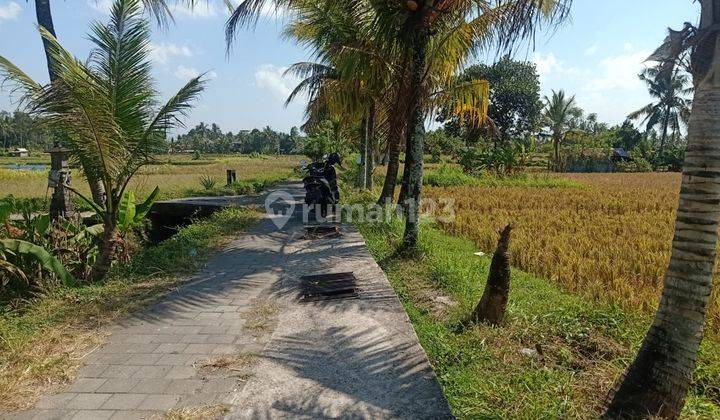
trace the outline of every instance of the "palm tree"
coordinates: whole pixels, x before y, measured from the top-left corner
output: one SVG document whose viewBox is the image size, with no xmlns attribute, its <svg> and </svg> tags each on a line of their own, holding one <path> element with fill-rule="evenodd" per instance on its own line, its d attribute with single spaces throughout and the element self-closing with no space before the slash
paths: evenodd
<svg viewBox="0 0 720 420">
<path fill-rule="evenodd" d="M 53 38 L 57 38 L 52 15 L 50 0 L 35 0 L 35 8 L 38 25 L 46 30 Z M 172 20 L 172 15 L 168 6 L 165 0 L 142 0 L 144 8 L 150 12 L 156 19 L 159 25 L 165 26 L 169 20 Z M 52 44 L 46 38 L 41 36 L 45 54 L 49 78 L 52 83 L 58 78 L 51 62 L 52 58 L 51 50 Z M 98 202 L 102 201 L 105 192 L 102 188 L 102 183 L 88 175 L 88 171 L 84 171 L 92 193 L 93 199 Z M 183 3 L 192 8 L 197 2 L 197 0 L 183 0 Z"/>
<path fill-rule="evenodd" d="M 639 78 L 647 84 L 649 93 L 655 101 L 630 114 L 628 118 L 634 120 L 641 120 L 646 126 L 646 131 L 649 132 L 660 124 L 660 135 L 659 156 L 663 153 L 665 147 L 669 129 L 672 129 L 673 136 L 677 135 L 686 124 L 689 116 L 691 101 L 685 97 L 692 93 L 692 88 L 687 86 L 689 82 L 689 75 L 679 73 L 678 69 L 670 74 L 663 72 L 661 66 L 644 69 Z"/>
<path fill-rule="evenodd" d="M 9 138 L 13 131 L 13 126 L 12 121 L 8 113 L 4 112 L 0 112 L 0 135 L 3 139 L 3 149 L 7 152 Z"/>
<path fill-rule="evenodd" d="M 0 55 L 0 72 L 24 94 L 23 102 L 31 113 L 41 118 L 48 127 L 66 133 L 73 158 L 82 164 L 89 177 L 100 180 L 107 194 L 100 203 L 83 197 L 88 203 L 92 203 L 103 219 L 104 233 L 100 252 L 91 274 L 94 281 L 103 278 L 110 267 L 118 238 L 117 222 L 119 214 L 119 206 L 129 182 L 139 168 L 151 161 L 153 153 L 163 147 L 165 130 L 181 125 L 179 118 L 186 113 L 205 85 L 200 76 L 192 79 L 160 108 L 156 109 L 156 92 L 153 87 L 148 49 L 150 34 L 148 22 L 143 18 L 143 8 L 140 0 L 116 0 L 112 8 L 109 24 L 94 23 L 89 37 L 94 47 L 87 64 L 74 59 L 45 28 L 39 28 L 43 38 L 49 42 L 52 68 L 57 80 L 45 86 L 40 85 L 5 58 Z"/>
<path fill-rule="evenodd" d="M 703 336 L 703 330 L 712 284 L 718 238 L 718 221 L 720 217 L 720 120 L 716 111 L 720 108 L 720 87 L 716 75 L 720 64 L 718 27 L 720 23 L 720 0 L 701 0 L 701 20 L 697 29 L 688 24 L 680 31 L 671 31 L 664 44 L 651 58 L 662 63 L 662 71 L 671 74 L 675 71 L 679 53 L 692 49 L 690 72 L 693 78 L 694 99 L 688 126 L 688 143 L 685 159 L 669 267 L 665 275 L 662 295 L 656 315 L 635 359 L 616 388 L 606 413 L 609 418 L 636 418 L 652 416 L 663 418 L 677 418 L 682 410 L 696 364 L 698 352 Z"/>
<path fill-rule="evenodd" d="M 405 85 L 406 104 L 400 117 L 404 119 L 406 139 L 406 158 L 403 185 L 408 200 L 407 205 L 409 209 L 403 243 L 405 248 L 415 247 L 417 242 L 419 203 L 422 191 L 424 127 L 433 86 L 450 85 L 445 81 L 454 77 L 456 71 L 478 47 L 497 40 L 501 47 L 509 47 L 519 38 L 530 35 L 540 22 L 565 18 L 570 0 L 516 0 L 495 3 L 482 0 L 432 0 L 379 2 L 375 1 L 360 1 L 348 2 L 357 12 L 358 19 L 363 19 L 362 12 L 372 11 L 372 18 L 357 38 L 370 40 L 383 57 L 397 57 L 399 63 L 407 59 L 407 71 L 400 71 L 395 74 L 405 79 L 395 86 Z M 300 5 L 310 0 L 244 0 L 234 10 L 226 25 L 227 40 L 230 45 L 238 27 L 255 22 L 263 8 L 269 4 L 294 11 Z M 430 64 L 435 62 L 445 70 L 437 73 L 442 80 L 431 80 Z M 320 8 L 336 2 L 315 0 Z M 367 7 L 356 7 L 367 2 Z"/>
<path fill-rule="evenodd" d="M 582 110 L 576 106 L 575 97 L 574 95 L 568 98 L 563 90 L 556 91 L 552 90 L 552 97 L 544 96 L 545 107 L 543 111 L 543 118 L 552 131 L 554 169 L 556 171 L 562 171 L 560 152 L 560 146 L 568 129 L 572 128 L 573 122 L 582 114 Z"/>
</svg>

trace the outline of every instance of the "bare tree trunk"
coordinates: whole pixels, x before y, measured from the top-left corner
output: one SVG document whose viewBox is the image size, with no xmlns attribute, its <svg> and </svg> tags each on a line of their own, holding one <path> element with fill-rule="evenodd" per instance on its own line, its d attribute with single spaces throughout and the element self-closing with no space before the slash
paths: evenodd
<svg viewBox="0 0 720 420">
<path fill-rule="evenodd" d="M 361 189 L 366 189 L 367 158 L 368 144 L 367 118 L 363 117 L 361 121 L 361 135 L 360 158 L 360 165 L 357 176 L 357 187 Z"/>
<path fill-rule="evenodd" d="M 499 324 L 504 317 L 507 305 L 510 286 L 510 279 L 511 275 L 508 251 L 512 226 L 508 224 L 501 232 L 495 252 L 493 256 L 485 289 L 481 298 L 478 304 L 471 315 L 471 322 L 477 323 L 484 322 L 494 325 Z"/>
<path fill-rule="evenodd" d="M 39 25 L 44 28 L 54 36 L 57 36 L 55 31 L 50 4 L 50 0 L 35 0 L 36 18 Z M 103 206 L 105 192 L 102 183 L 98 180 L 89 175 L 86 170 L 86 175 L 93 199 L 97 205 Z M 47 62 L 48 73 L 50 81 L 53 82 L 57 79 L 57 75 L 53 67 L 50 51 L 51 46 L 49 42 L 43 38 L 43 44 Z"/>
<path fill-rule="evenodd" d="M 405 84 L 397 87 L 395 102 L 395 108 L 388 137 L 388 157 L 387 169 L 382 191 L 377 203 L 383 205 L 394 200 L 395 191 L 399 169 L 399 158 L 403 134 L 407 127 L 408 120 L 406 103 L 404 102 L 405 96 L 409 94 Z M 401 74 L 406 75 L 409 60 L 406 54 L 401 67 Z"/>
<path fill-rule="evenodd" d="M 663 152 L 664 151 L 667 139 L 667 135 L 669 123 L 670 113 L 670 107 L 667 107 L 666 110 L 665 116 L 663 121 L 663 125 L 659 150 L 658 156 L 662 156 Z"/>
<path fill-rule="evenodd" d="M 689 126 L 688 140 L 669 268 L 665 276 L 662 297 L 654 321 L 643 342 L 635 360 L 629 367 L 622 381 L 614 391 L 605 416 L 609 418 L 634 418 L 650 416 L 676 419 L 682 410 L 696 364 L 697 354 L 703 335 L 703 330 L 712 284 L 718 238 L 718 220 L 720 216 L 720 119 L 717 112 L 720 107 L 720 63 L 717 52 L 720 44 L 716 27 L 720 22 L 720 0 L 701 0 L 702 14 L 700 30 L 709 29 L 693 56 L 693 74 L 696 90 Z"/>
<path fill-rule="evenodd" d="M 50 0 L 35 0 L 36 17 L 39 26 L 43 27 L 55 37 L 56 37 L 50 5 Z M 55 81 L 57 77 L 52 64 L 50 51 L 51 45 L 44 37 L 42 40 L 46 57 L 48 71 L 49 77 L 51 82 Z"/>
<path fill-rule="evenodd" d="M 104 223 L 104 228 L 105 230 L 96 262 L 92 268 L 90 276 L 92 281 L 99 281 L 105 278 L 112 264 L 118 240 L 118 234 L 114 216 L 111 216 L 111 220 L 106 220 Z"/>
<path fill-rule="evenodd" d="M 408 127 L 408 136 L 404 174 L 404 183 L 405 194 L 403 204 L 406 209 L 406 221 L 403 242 L 403 248 L 407 250 L 416 247 L 419 233 L 419 224 L 420 206 L 423 178 L 423 153 L 425 134 L 423 105 L 421 100 L 424 88 L 424 76 L 426 65 L 426 58 L 428 39 L 425 28 L 419 27 L 414 31 L 412 42 L 413 55 L 412 62 L 411 92 L 412 96 L 410 104 L 410 117 Z"/>
<path fill-rule="evenodd" d="M 367 189 L 372 190 L 374 186 L 373 177 L 375 162 L 375 129 L 376 107 L 374 101 L 370 105 L 367 121 L 367 136 L 366 147 L 365 184 Z"/>
<path fill-rule="evenodd" d="M 400 134 L 396 137 L 390 136 L 388 139 L 388 159 L 386 175 L 384 182 L 383 187 L 378 203 L 382 205 L 393 201 L 399 168 L 400 143 L 401 139 Z"/>
<path fill-rule="evenodd" d="M 555 164 L 554 163 L 555 171 L 556 172 L 561 172 L 560 156 L 560 152 L 559 148 L 560 144 L 560 139 L 558 136 L 554 136 L 553 140 L 554 154 L 554 158 Z"/>
</svg>

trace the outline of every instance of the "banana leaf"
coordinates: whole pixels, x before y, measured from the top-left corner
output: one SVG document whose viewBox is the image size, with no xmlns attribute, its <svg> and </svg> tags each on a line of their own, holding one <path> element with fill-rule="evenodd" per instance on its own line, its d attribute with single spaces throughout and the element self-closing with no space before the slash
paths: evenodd
<svg viewBox="0 0 720 420">
<path fill-rule="evenodd" d="M 135 195 L 133 191 L 128 191 L 123 196 L 119 206 L 118 226 L 121 231 L 126 231 L 130 229 L 133 225 L 135 221 L 136 209 L 135 199 Z"/>
<path fill-rule="evenodd" d="M 3 223 L 8 220 L 12 212 L 13 209 L 12 204 L 6 201 L 0 201 L 0 223 Z"/>
<path fill-rule="evenodd" d="M 139 222 L 143 220 L 152 208 L 153 204 L 157 201 L 160 191 L 159 187 L 156 186 L 155 188 L 148 198 L 142 203 L 136 206 L 135 222 Z"/>
<path fill-rule="evenodd" d="M 0 239 L 0 248 L 18 255 L 22 255 L 29 256 L 35 259 L 43 268 L 56 274 L 61 281 L 66 285 L 73 286 L 77 284 L 77 280 L 71 275 L 60 261 L 43 248 L 29 242 L 16 239 Z"/>
</svg>

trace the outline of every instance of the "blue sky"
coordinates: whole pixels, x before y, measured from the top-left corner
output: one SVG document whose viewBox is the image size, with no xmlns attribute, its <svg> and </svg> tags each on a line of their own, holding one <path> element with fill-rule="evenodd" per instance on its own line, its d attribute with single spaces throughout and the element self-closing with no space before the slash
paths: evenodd
<svg viewBox="0 0 720 420">
<path fill-rule="evenodd" d="M 193 12 L 176 9 L 176 25 L 166 30 L 154 29 L 152 57 L 155 63 L 155 75 L 161 92 L 168 97 L 190 77 L 206 70 L 213 79 L 186 123 L 190 126 L 201 121 L 218 123 L 223 129 L 235 131 L 268 125 L 284 131 L 302 123 L 303 103 L 296 103 L 285 109 L 284 100 L 296 81 L 281 76 L 288 64 L 307 59 L 307 52 L 281 36 L 282 20 L 271 13 L 259 23 L 255 31 L 241 32 L 230 55 L 226 56 L 223 26 L 227 14 L 220 1 L 210 1 L 211 7 L 203 6 Z M 697 24 L 699 5 L 691 0 L 574 0 L 571 20 L 550 34 L 539 32 L 533 45 L 529 44 L 516 54 L 516 58 L 532 60 L 538 65 L 543 94 L 559 88 L 576 95 L 579 105 L 588 112 L 597 112 L 601 121 L 620 124 L 628 113 L 648 103 L 650 99 L 637 77 L 645 59 L 663 39 L 668 26 L 679 28 L 685 20 Z M 34 4 L 23 0 L 0 0 L 0 52 L 39 81 L 47 81 L 47 76 L 41 42 L 35 28 Z M 90 45 L 85 36 L 89 21 L 106 17 L 108 0 L 54 0 L 52 4 L 58 38 L 65 47 L 79 57 L 86 58 Z M 0 109 L 11 110 L 17 108 L 6 87 L 0 93 Z M 491 61 L 496 55 L 488 54 L 472 61 Z"/>
</svg>

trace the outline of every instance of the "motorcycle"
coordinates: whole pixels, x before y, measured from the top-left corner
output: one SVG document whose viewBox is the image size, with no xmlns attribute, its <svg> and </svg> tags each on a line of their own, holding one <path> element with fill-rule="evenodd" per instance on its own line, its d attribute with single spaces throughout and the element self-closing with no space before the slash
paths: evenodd
<svg viewBox="0 0 720 420">
<path fill-rule="evenodd" d="M 326 161 L 317 161 L 307 165 L 304 161 L 300 163 L 306 173 L 303 182 L 306 193 L 305 196 L 305 204 L 309 206 L 312 212 L 319 207 L 320 211 L 322 217 L 326 217 L 329 209 L 338 203 L 340 198 L 339 190 L 337 184 L 337 175 L 333 165 L 337 164 L 341 166 L 342 162 L 339 155 L 332 153 Z"/>
</svg>

